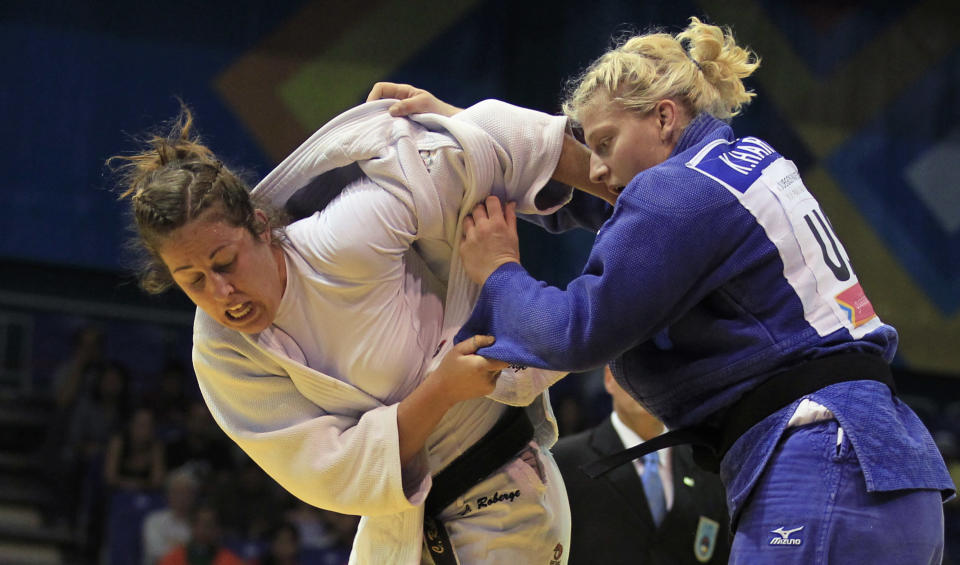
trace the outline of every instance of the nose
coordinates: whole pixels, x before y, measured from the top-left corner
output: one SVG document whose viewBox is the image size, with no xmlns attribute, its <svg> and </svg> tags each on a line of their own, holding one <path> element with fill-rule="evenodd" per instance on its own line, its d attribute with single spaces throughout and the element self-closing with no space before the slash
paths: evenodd
<svg viewBox="0 0 960 565">
<path fill-rule="evenodd" d="M 232 283 L 228 279 L 227 277 L 219 273 L 210 273 L 209 280 L 211 281 L 213 294 L 216 299 L 220 301 L 226 301 L 234 290 Z"/>
<path fill-rule="evenodd" d="M 591 153 L 589 171 L 589 179 L 595 183 L 605 184 L 609 174 L 609 169 L 595 153 Z"/>
</svg>

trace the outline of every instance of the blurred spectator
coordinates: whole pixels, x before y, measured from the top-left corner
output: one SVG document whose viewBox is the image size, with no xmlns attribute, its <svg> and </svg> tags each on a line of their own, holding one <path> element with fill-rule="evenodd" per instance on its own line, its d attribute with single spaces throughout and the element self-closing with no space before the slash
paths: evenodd
<svg viewBox="0 0 960 565">
<path fill-rule="evenodd" d="M 319 509 L 291 496 L 291 505 L 285 513 L 284 518 L 286 522 L 293 524 L 297 527 L 302 548 L 309 550 L 322 550 L 330 548 L 339 543 L 338 534 L 328 522 L 323 510 Z"/>
<path fill-rule="evenodd" d="M 243 565 L 244 561 L 239 556 L 223 545 L 222 540 L 222 532 L 218 512 L 213 506 L 201 505 L 194 510 L 192 517 L 190 539 L 186 544 L 178 546 L 169 552 L 159 561 L 159 565 Z"/>
<path fill-rule="evenodd" d="M 192 375 L 179 360 L 170 359 L 164 365 L 154 385 L 146 394 L 144 403 L 150 406 L 155 412 L 158 435 L 165 440 L 171 440 L 183 434 L 185 427 L 189 408 L 194 400 L 188 392 L 187 384 L 192 381 Z M 171 465 L 172 468 L 179 465 Z"/>
<path fill-rule="evenodd" d="M 95 376 L 95 385 L 90 394 L 79 398 L 70 420 L 69 431 L 64 448 L 70 452 L 67 457 L 79 461 L 99 461 L 106 450 L 111 437 L 119 432 L 128 419 L 131 400 L 130 393 L 130 377 L 126 367 L 115 362 L 104 363 Z"/>
<path fill-rule="evenodd" d="M 350 552 L 359 522 L 359 516 L 342 514 L 327 510 L 322 510 L 325 519 L 334 537 L 334 544 L 322 552 L 320 561 L 325 565 L 346 565 L 349 560 Z"/>
<path fill-rule="evenodd" d="M 288 522 L 283 522 L 268 535 L 269 545 L 266 553 L 257 561 L 258 565 L 302 565 L 300 535 L 297 526 Z"/>
<path fill-rule="evenodd" d="M 114 489 L 137 490 L 147 490 L 159 488 L 163 485 L 166 471 L 164 445 L 156 435 L 152 410 L 140 406 L 130 417 L 124 430 L 114 434 L 108 445 L 104 465 L 104 479 L 107 486 Z"/>
<path fill-rule="evenodd" d="M 94 387 L 89 395 L 81 397 L 72 411 L 66 433 L 57 453 L 58 471 L 63 475 L 56 478 L 59 499 L 63 507 L 63 515 L 91 540 L 90 549 L 95 552 L 102 536 L 103 518 L 106 512 L 104 481 L 104 461 L 111 437 L 120 432 L 129 415 L 130 400 L 129 389 L 130 378 L 124 366 L 114 362 L 107 362 L 94 376 Z"/>
<path fill-rule="evenodd" d="M 62 410 L 72 406 L 80 398 L 90 393 L 94 387 L 93 381 L 104 359 L 104 346 L 105 342 L 103 332 L 95 326 L 86 326 L 77 331 L 73 337 L 72 350 L 69 357 L 54 371 L 52 387 L 53 398 L 57 406 Z"/>
<path fill-rule="evenodd" d="M 162 443 L 155 434 L 153 413 L 147 407 L 139 407 L 132 413 L 123 429 L 113 435 L 108 445 L 103 467 L 103 478 L 109 500 L 106 514 L 97 517 L 104 520 L 108 527 L 103 537 L 108 565 L 123 565 L 140 563 L 142 556 L 141 540 L 143 520 L 148 513 L 162 505 L 157 489 L 162 486 L 166 473 Z"/>
<path fill-rule="evenodd" d="M 214 488 L 213 501 L 222 518 L 221 524 L 228 534 L 249 542 L 256 542 L 265 540 L 267 533 L 282 520 L 283 501 L 289 495 L 259 467 L 249 457 L 245 457 L 235 472 L 220 478 Z"/>
<path fill-rule="evenodd" d="M 213 419 L 208 409 L 202 400 L 192 400 L 187 406 L 183 431 L 166 443 L 166 459 L 168 467 L 172 469 L 188 465 L 198 473 L 206 476 L 231 469 L 235 466 L 232 455 L 232 445 Z"/>
<path fill-rule="evenodd" d="M 197 479 L 189 469 L 182 468 L 170 473 L 166 486 L 166 507 L 152 511 L 145 518 L 142 530 L 143 565 L 156 565 L 159 560 L 177 546 L 186 544 L 190 537 L 190 518 L 194 507 L 199 486 Z"/>
</svg>

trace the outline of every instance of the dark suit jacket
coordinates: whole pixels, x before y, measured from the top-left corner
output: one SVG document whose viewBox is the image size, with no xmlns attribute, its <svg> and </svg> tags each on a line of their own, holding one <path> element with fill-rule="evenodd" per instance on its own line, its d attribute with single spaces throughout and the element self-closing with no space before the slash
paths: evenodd
<svg viewBox="0 0 960 565">
<path fill-rule="evenodd" d="M 572 534 L 569 565 L 656 564 L 670 565 L 708 563 L 727 563 L 729 554 L 728 518 L 724 492 L 718 475 L 702 470 L 695 465 L 689 445 L 672 448 L 672 472 L 674 487 L 674 503 L 659 528 L 655 528 L 643 490 L 642 482 L 633 465 L 623 465 L 596 479 L 590 479 L 580 470 L 580 466 L 604 456 L 625 449 L 608 417 L 600 426 L 578 434 L 561 438 L 552 450 L 565 480 L 572 513 Z M 694 548 L 700 543 L 700 557 L 707 555 L 711 536 L 715 539 L 712 555 L 705 561 L 699 561 Z"/>
</svg>

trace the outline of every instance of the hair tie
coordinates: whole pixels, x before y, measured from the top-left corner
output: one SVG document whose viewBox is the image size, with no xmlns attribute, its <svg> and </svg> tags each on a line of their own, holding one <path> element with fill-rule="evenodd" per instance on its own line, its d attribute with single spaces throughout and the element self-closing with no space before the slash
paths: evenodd
<svg viewBox="0 0 960 565">
<path fill-rule="evenodd" d="M 698 69 L 702 72 L 703 70 L 699 62 L 693 58 L 692 54 L 688 51 L 684 49 L 684 52 L 690 61 L 694 63 Z"/>
</svg>

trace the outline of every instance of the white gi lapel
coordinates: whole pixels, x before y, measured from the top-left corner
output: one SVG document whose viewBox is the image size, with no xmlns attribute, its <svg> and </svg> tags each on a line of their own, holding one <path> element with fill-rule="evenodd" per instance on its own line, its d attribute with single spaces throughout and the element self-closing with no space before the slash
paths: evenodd
<svg viewBox="0 0 960 565">
<path fill-rule="evenodd" d="M 299 392 L 326 412 L 357 417 L 365 412 L 381 406 L 381 402 L 374 397 L 348 383 L 306 366 L 303 354 L 295 342 L 283 332 L 275 328 L 270 328 L 255 335 L 242 334 L 251 345 L 263 351 L 274 361 L 284 369 Z"/>
</svg>

